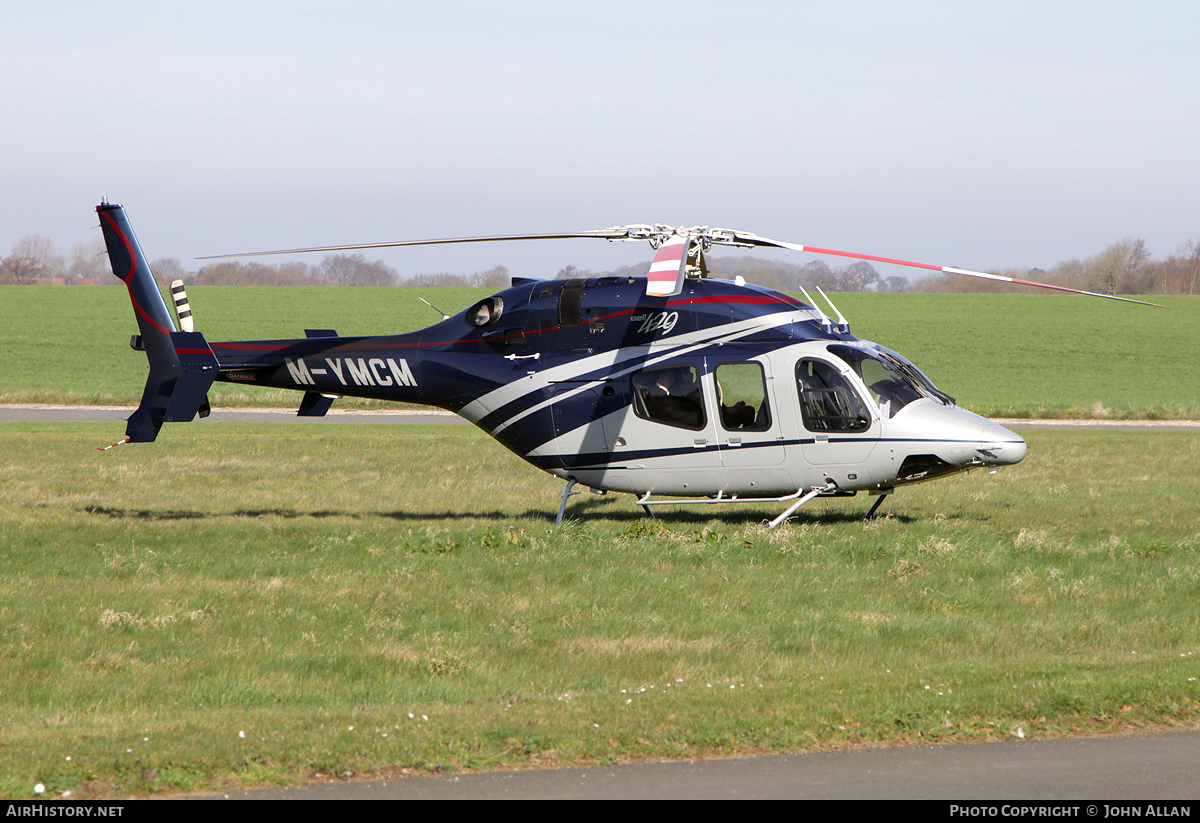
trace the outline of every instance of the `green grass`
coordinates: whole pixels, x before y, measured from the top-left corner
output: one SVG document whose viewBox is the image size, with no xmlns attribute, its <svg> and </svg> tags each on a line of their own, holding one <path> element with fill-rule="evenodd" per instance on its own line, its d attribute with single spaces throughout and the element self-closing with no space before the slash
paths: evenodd
<svg viewBox="0 0 1200 823">
<path fill-rule="evenodd" d="M 0 286 L 0 403 L 138 404 L 146 377 L 146 355 L 129 349 L 129 338 L 138 331 L 125 287 Z M 396 334 L 420 329 L 441 318 L 417 298 L 421 296 L 451 314 L 465 308 L 490 290 L 463 288 L 399 288 L 391 289 L 312 287 L 195 287 L 188 292 L 198 327 L 210 341 L 304 337 L 304 328 L 333 328 L 342 335 Z M 298 407 L 298 393 L 274 389 L 246 391 L 244 386 L 216 383 L 208 396 L 215 407 L 242 406 Z M 337 407 L 372 408 L 396 406 L 378 401 L 344 397 Z"/>
<path fill-rule="evenodd" d="M 1027 431 L 1030 457 L 998 475 L 970 474 L 904 490 L 885 504 L 882 520 L 860 523 L 867 499 L 815 501 L 774 533 L 760 525 L 780 507 L 679 508 L 649 522 L 627 495 L 573 497 L 563 528 L 551 525 L 561 486 L 468 427 L 195 424 L 167 428 L 156 444 L 95 451 L 112 440 L 111 424 L 0 424 L 0 793 L 28 797 L 35 782 L 80 796 L 269 784 L 329 776 L 577 763 L 934 741 L 1107 732 L 1195 724 L 1200 707 L 1200 475 L 1200 435 L 1185 432 Z"/>
<path fill-rule="evenodd" d="M 1135 306 L 1105 300 L 1056 295 L 982 295 L 918 294 L 876 295 L 859 293 L 833 295 L 855 333 L 894 349 L 912 360 L 942 389 L 957 398 L 962 406 L 990 417 L 1091 417 L 1163 419 L 1200 417 L 1200 297 L 1154 297 L 1165 309 Z"/>
<path fill-rule="evenodd" d="M 1200 297 L 1162 297 L 1166 310 L 1058 295 L 857 294 L 832 295 L 857 335 L 881 343 L 907 356 L 965 407 L 988 416 L 1037 417 L 1200 418 Z M 136 403 L 145 381 L 145 358 L 126 345 L 136 328 L 124 288 L 1 286 L 0 295 L 0 402 Z M 344 335 L 400 333 L 422 328 L 438 317 L 416 298 L 421 295 L 449 313 L 463 309 L 487 289 L 425 289 L 196 287 L 189 294 L 201 330 L 212 340 L 298 337 L 305 327 L 334 328 Z M 296 406 L 296 393 L 219 384 L 213 388 L 211 399 L 215 406 L 251 405 Z M 377 407 L 389 404 L 345 398 L 338 406 Z"/>
</svg>

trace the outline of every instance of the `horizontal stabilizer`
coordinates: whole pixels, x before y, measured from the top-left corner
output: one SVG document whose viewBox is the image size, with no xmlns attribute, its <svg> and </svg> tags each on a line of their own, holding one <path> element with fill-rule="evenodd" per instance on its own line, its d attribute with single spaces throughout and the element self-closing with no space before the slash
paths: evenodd
<svg viewBox="0 0 1200 823">
<path fill-rule="evenodd" d="M 313 417 L 324 417 L 337 397 L 316 392 L 305 392 L 300 406 L 297 413 L 298 416 Z M 320 338 L 339 337 L 335 329 L 304 329 L 306 338 Z"/>
<path fill-rule="evenodd" d="M 298 412 L 298 416 L 312 417 L 323 417 L 327 413 L 336 397 L 329 395 L 325 395 L 318 392 L 305 392 Z"/>
</svg>

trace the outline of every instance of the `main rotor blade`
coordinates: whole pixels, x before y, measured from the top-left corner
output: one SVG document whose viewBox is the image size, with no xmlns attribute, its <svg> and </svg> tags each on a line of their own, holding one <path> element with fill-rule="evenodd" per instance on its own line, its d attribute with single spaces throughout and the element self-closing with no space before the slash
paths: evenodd
<svg viewBox="0 0 1200 823">
<path fill-rule="evenodd" d="M 770 247 L 871 261 L 1053 290 L 1161 308 L 1163 305 L 1134 299 L 954 267 L 942 266 L 779 241 L 749 233 L 726 229 L 672 227 L 664 225 L 635 224 L 580 232 L 480 236 L 314 247 L 207 256 L 196 258 L 200 260 L 285 254 L 361 250 L 410 246 L 524 240 L 593 238 L 611 240 L 650 240 L 656 249 L 676 237 L 698 238 L 703 242 L 748 247 Z"/>
<path fill-rule="evenodd" d="M 630 237 L 631 229 L 640 228 L 631 226 L 579 232 L 482 236 L 417 240 L 301 248 L 206 256 L 195 258 L 200 260 L 268 255 L 360 250 L 424 245 L 470 243 L 497 241 L 591 238 L 614 240 L 635 239 Z"/>
<path fill-rule="evenodd" d="M 939 266 L 891 258 L 795 244 L 763 238 L 751 233 L 731 232 L 737 243 L 757 246 L 774 247 L 806 252 L 879 262 L 998 281 L 1021 285 L 1055 290 L 1155 307 L 1166 307 L 1159 304 L 1106 294 L 1097 293 L 1050 284 L 947 266 Z"/>
</svg>

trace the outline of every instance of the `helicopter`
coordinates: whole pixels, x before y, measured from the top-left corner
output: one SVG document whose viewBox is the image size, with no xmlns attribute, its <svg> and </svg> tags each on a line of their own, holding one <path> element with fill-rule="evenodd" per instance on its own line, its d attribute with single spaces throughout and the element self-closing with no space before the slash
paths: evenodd
<svg viewBox="0 0 1200 823">
<path fill-rule="evenodd" d="M 300 391 L 299 417 L 321 417 L 343 395 L 422 404 L 456 412 L 532 465 L 564 481 L 555 524 L 561 523 L 575 487 L 633 495 L 649 517 L 659 505 L 773 503 L 787 505 L 768 525 L 773 529 L 815 497 L 875 495 L 867 520 L 896 489 L 978 468 L 995 471 L 1023 460 L 1028 446 L 1016 433 L 960 407 L 913 363 L 895 351 L 852 335 L 847 321 L 820 288 L 832 318 L 803 290 L 805 300 L 743 281 L 710 277 L 704 255 L 714 246 L 785 249 L 863 259 L 1150 305 L 1136 300 L 969 270 L 793 244 L 722 228 L 635 224 L 585 232 L 450 238 L 257 252 L 225 257 L 489 241 L 579 238 L 648 242 L 656 252 L 645 277 L 607 276 L 558 280 L 513 277 L 512 285 L 418 332 L 378 336 L 340 336 L 332 329 L 304 329 L 305 338 L 211 343 L 195 329 L 182 281 L 172 283 L 176 317 L 168 309 L 122 206 L 103 201 L 97 208 L 113 274 L 126 284 L 140 331 L 129 343 L 148 357 L 149 373 L 140 404 L 127 421 L 125 443 L 154 442 L 163 422 L 188 422 L 209 415 L 208 393 L 214 381 Z"/>
</svg>

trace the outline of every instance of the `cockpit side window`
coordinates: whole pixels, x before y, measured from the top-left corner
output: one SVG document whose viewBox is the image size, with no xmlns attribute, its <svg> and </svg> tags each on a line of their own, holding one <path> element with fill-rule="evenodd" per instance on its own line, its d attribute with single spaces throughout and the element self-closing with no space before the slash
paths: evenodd
<svg viewBox="0 0 1200 823">
<path fill-rule="evenodd" d="M 493 296 L 484 299 L 470 308 L 466 314 L 467 322 L 476 327 L 481 327 L 493 324 L 503 315 L 504 306 L 503 299 L 498 296 Z"/>
<path fill-rule="evenodd" d="M 870 424 L 870 415 L 864 403 L 852 386 L 832 364 L 819 360 L 805 360 L 798 362 L 796 371 L 802 418 L 805 427 L 811 431 L 840 432 L 856 432 L 866 430 Z"/>
<path fill-rule="evenodd" d="M 584 287 L 587 279 L 568 279 L 559 292 L 558 309 L 558 319 L 560 327 L 567 328 L 581 327 L 583 315 L 582 304 Z"/>
<path fill-rule="evenodd" d="M 645 419 L 671 426 L 695 430 L 703 429 L 706 424 L 703 399 L 700 389 L 700 371 L 696 365 L 686 364 L 651 368 L 633 374 L 631 378 L 633 389 L 635 414 Z"/>
<path fill-rule="evenodd" d="M 741 430 L 766 431 L 772 426 L 762 365 L 756 362 L 724 363 L 717 366 L 714 373 L 717 393 L 719 414 L 723 427 L 728 431 Z"/>
</svg>

